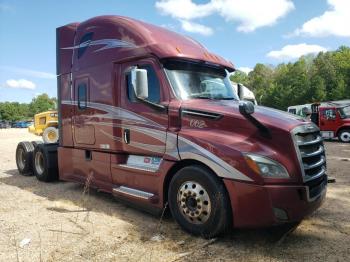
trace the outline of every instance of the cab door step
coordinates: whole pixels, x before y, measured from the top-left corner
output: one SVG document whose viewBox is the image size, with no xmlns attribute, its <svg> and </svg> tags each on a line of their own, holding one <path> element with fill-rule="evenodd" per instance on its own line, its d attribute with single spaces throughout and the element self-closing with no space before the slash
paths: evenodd
<svg viewBox="0 0 350 262">
<path fill-rule="evenodd" d="M 123 186 L 119 186 L 121 187 L 113 188 L 113 193 L 124 195 L 146 200 L 150 200 L 154 195 L 154 194 L 147 192 L 131 188 Z"/>
</svg>

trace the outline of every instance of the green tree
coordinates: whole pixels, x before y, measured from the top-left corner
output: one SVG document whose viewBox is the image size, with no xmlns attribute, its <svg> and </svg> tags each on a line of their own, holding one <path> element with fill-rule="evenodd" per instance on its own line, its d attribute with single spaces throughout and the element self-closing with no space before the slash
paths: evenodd
<svg viewBox="0 0 350 262">
<path fill-rule="evenodd" d="M 56 98 L 51 98 L 45 93 L 44 93 L 32 99 L 32 101 L 29 105 L 29 110 L 31 114 L 32 115 L 49 110 L 56 109 L 57 102 Z"/>
<path fill-rule="evenodd" d="M 5 103 L 0 103 L 0 114 L 1 120 L 13 121 L 24 120 L 28 120 L 32 118 L 29 114 L 29 108 L 28 104 L 21 104 L 17 102 L 3 102 Z"/>
<path fill-rule="evenodd" d="M 248 75 L 244 72 L 240 71 L 235 71 L 235 73 L 230 76 L 230 80 L 236 83 L 240 83 L 244 85 L 248 85 L 248 81 L 249 81 Z"/>
<path fill-rule="evenodd" d="M 294 62 L 280 64 L 274 67 L 257 63 L 253 71 L 246 75 L 239 74 L 231 77 L 232 80 L 243 83 L 253 91 L 259 104 L 277 108 L 282 110 L 286 110 L 288 106 L 307 103 L 346 99 L 350 99 L 350 47 L 342 46 L 335 51 L 325 52 L 320 52 L 317 56 L 311 55 L 304 56 Z"/>
</svg>

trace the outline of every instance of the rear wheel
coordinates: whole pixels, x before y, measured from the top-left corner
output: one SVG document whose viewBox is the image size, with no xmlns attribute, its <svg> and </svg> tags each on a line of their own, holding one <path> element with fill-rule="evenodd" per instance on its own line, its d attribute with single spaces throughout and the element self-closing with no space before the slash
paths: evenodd
<svg viewBox="0 0 350 262">
<path fill-rule="evenodd" d="M 34 149 L 37 145 L 42 144 L 43 144 L 43 141 L 38 140 L 36 141 L 31 141 L 32 145 L 33 143 Z"/>
<path fill-rule="evenodd" d="M 49 127 L 45 129 L 42 136 L 45 143 L 57 143 L 59 136 L 58 129 L 54 127 Z"/>
<path fill-rule="evenodd" d="M 350 129 L 344 129 L 346 130 L 342 130 L 340 131 L 338 136 L 340 141 L 343 142 L 350 142 Z"/>
<path fill-rule="evenodd" d="M 222 233 L 230 227 L 231 223 L 231 210 L 226 190 L 221 180 L 207 168 L 197 165 L 186 167 L 180 170 L 175 174 L 170 183 L 168 195 L 169 206 L 172 214 L 175 219 L 184 230 L 193 234 L 209 238 L 214 237 Z"/>
<path fill-rule="evenodd" d="M 46 182 L 50 182 L 58 179 L 58 175 L 57 164 L 53 162 L 58 160 L 53 158 L 55 157 L 54 156 L 50 156 L 49 148 L 44 144 L 40 144 L 36 146 L 36 147 L 33 154 L 33 171 L 38 180 Z"/>
<path fill-rule="evenodd" d="M 27 176 L 32 175 L 32 159 L 34 147 L 32 143 L 30 142 L 24 141 L 26 142 L 20 142 L 17 147 L 16 152 L 16 162 L 19 173 Z"/>
</svg>

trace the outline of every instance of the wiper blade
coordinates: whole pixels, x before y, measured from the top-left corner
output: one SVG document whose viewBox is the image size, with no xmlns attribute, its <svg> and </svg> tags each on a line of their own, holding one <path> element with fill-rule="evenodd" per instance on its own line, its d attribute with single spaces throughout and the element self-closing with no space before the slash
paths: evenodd
<svg viewBox="0 0 350 262">
<path fill-rule="evenodd" d="M 202 99 L 213 99 L 211 97 L 198 95 L 190 95 L 189 98 Z"/>
<path fill-rule="evenodd" d="M 217 99 L 224 100 L 237 100 L 235 98 L 231 97 L 225 97 L 223 98 L 219 98 Z"/>
</svg>

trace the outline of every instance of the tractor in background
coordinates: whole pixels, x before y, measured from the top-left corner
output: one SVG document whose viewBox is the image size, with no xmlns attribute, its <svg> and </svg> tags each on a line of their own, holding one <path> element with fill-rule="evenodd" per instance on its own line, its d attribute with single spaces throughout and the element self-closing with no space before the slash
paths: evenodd
<svg viewBox="0 0 350 262">
<path fill-rule="evenodd" d="M 28 127 L 29 132 L 39 136 L 42 136 L 44 142 L 47 143 L 57 143 L 59 138 L 58 125 L 58 112 L 53 110 L 49 111 L 48 111 L 36 114 L 34 117 L 34 124 Z"/>
</svg>

